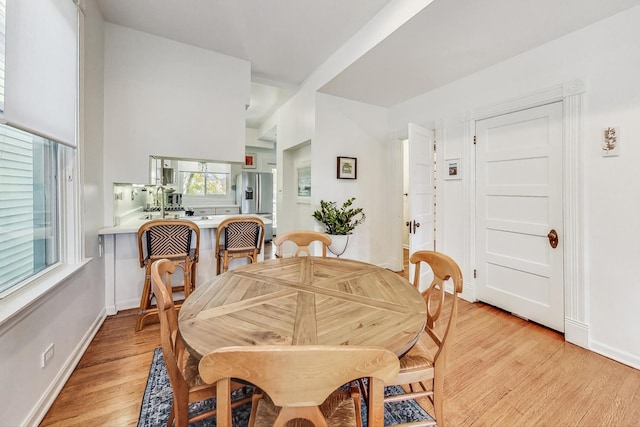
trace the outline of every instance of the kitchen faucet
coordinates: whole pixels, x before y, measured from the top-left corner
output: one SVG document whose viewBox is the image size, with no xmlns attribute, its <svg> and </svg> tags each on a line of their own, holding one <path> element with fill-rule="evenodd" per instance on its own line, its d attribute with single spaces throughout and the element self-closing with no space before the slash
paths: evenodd
<svg viewBox="0 0 640 427">
<path fill-rule="evenodd" d="M 163 192 L 164 188 L 162 185 L 158 185 L 156 189 L 156 195 L 155 193 L 156 200 L 156 204 L 158 204 L 158 200 L 159 201 L 161 212 L 161 218 L 164 219 L 165 217 L 165 205 L 164 201 L 165 197 Z M 162 194 L 160 200 L 158 194 L 158 193 L 161 192 Z"/>
</svg>

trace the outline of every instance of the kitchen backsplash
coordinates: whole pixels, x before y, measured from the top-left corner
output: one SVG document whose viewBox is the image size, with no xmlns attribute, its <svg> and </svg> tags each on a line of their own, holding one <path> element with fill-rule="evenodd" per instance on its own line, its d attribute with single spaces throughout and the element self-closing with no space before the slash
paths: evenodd
<svg viewBox="0 0 640 427">
<path fill-rule="evenodd" d="M 124 223 L 131 219 L 137 219 L 147 211 L 160 210 L 154 207 L 160 206 L 156 200 L 158 187 L 151 185 L 120 183 L 114 183 L 113 187 L 114 199 L 114 211 L 113 215 L 114 225 L 119 225 Z M 235 191 L 231 191 L 233 198 L 227 199 L 222 199 L 204 196 L 196 196 L 182 195 L 182 204 L 179 206 L 173 206 L 165 205 L 165 210 L 173 212 L 179 212 L 185 208 L 222 207 L 237 207 L 235 200 Z"/>
</svg>

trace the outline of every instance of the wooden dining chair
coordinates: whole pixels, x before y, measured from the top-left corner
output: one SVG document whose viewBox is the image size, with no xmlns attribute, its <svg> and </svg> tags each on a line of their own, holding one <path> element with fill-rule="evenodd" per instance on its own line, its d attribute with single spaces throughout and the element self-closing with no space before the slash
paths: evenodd
<svg viewBox="0 0 640 427">
<path fill-rule="evenodd" d="M 434 276 L 430 287 L 421 293 L 427 305 L 427 316 L 425 329 L 418 342 L 404 355 L 400 358 L 400 370 L 398 376 L 386 385 L 405 385 L 409 392 L 384 398 L 385 403 L 427 397 L 431 402 L 434 410 L 430 414 L 434 419 L 411 425 L 444 425 L 443 410 L 443 402 L 445 367 L 452 338 L 455 331 L 457 318 L 458 296 L 463 291 L 463 280 L 460 268 L 453 259 L 442 253 L 431 251 L 418 251 L 411 255 L 410 262 L 415 265 L 415 271 L 413 285 L 419 290 L 420 268 L 422 263 L 428 264 Z M 444 282 L 451 279 L 452 293 L 448 295 L 444 289 Z M 450 301 L 445 302 L 445 294 Z"/>
<path fill-rule="evenodd" d="M 193 221 L 179 219 L 157 219 L 146 222 L 138 229 L 138 247 L 140 267 L 145 269 L 145 275 L 138 316 L 136 322 L 136 331 L 141 330 L 147 317 L 158 314 L 158 306 L 153 304 L 153 295 L 151 287 L 151 267 L 153 262 L 159 259 L 168 259 L 176 266 L 181 268 L 183 276 L 183 283 L 179 286 L 172 286 L 172 292 L 184 292 L 184 298 L 188 297 L 196 285 L 196 266 L 198 262 L 200 241 L 200 229 Z M 174 308 L 179 309 L 181 304 L 177 303 Z"/>
<path fill-rule="evenodd" d="M 189 422 L 194 422 L 215 415 L 217 409 L 213 408 L 189 418 L 188 404 L 216 396 L 216 387 L 203 382 L 198 373 L 198 361 L 187 351 L 178 327 L 178 320 L 171 292 L 170 275 L 174 273 L 176 266 L 171 260 L 162 259 L 154 262 L 151 267 L 151 277 L 152 287 L 157 303 L 160 322 L 161 343 L 167 372 L 173 393 L 172 407 L 167 424 L 171 426 L 175 420 L 175 427 L 187 426 Z M 232 403 L 234 407 L 250 401 L 252 397 L 248 396 Z M 232 383 L 228 391 L 244 388 L 244 384 Z"/>
<path fill-rule="evenodd" d="M 263 221 L 259 217 L 241 216 L 233 216 L 225 219 L 219 224 L 216 231 L 215 244 L 216 268 L 217 274 L 228 271 L 230 260 L 238 258 L 245 258 L 249 259 L 251 263 L 257 262 L 259 254 L 263 244 L 265 227 Z"/>
<path fill-rule="evenodd" d="M 316 426 L 345 426 L 362 425 L 360 406 L 360 394 L 357 386 L 349 386 L 349 390 L 338 390 L 342 386 L 362 377 L 368 377 L 373 387 L 368 412 L 368 426 L 373 427 L 382 427 L 384 423 L 384 384 L 396 377 L 399 369 L 397 356 L 388 350 L 380 348 L 352 346 L 237 346 L 223 348 L 209 353 L 200 361 L 199 368 L 202 379 L 211 384 L 217 383 L 218 396 L 228 396 L 232 378 L 248 381 L 256 386 L 249 423 L 250 427 L 282 426 L 290 420 L 299 419 L 309 420 Z M 231 411 L 229 400 L 218 398 L 217 426 L 231 427 Z"/>
<path fill-rule="evenodd" d="M 273 240 L 274 245 L 277 247 L 276 256 L 278 258 L 282 258 L 284 254 L 283 249 L 285 242 L 291 242 L 297 245 L 297 249 L 293 256 L 296 257 L 304 253 L 308 256 L 312 255 L 309 245 L 316 241 L 320 242 L 322 245 L 322 256 L 327 257 L 327 248 L 332 242 L 331 238 L 327 234 L 314 231 L 309 231 L 301 230 L 299 231 L 292 231 L 277 235 Z"/>
</svg>

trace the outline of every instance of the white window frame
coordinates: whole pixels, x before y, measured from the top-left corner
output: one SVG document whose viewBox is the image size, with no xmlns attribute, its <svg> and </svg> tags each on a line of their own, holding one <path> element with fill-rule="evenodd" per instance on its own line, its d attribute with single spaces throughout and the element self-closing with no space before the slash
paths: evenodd
<svg viewBox="0 0 640 427">
<path fill-rule="evenodd" d="M 65 282 L 91 260 L 84 258 L 83 225 L 81 213 L 82 198 L 80 178 L 81 174 L 81 142 L 83 137 L 81 124 L 83 117 L 79 114 L 82 110 L 82 56 L 84 21 L 82 11 L 79 7 L 78 20 L 78 56 L 77 60 L 78 80 L 76 119 L 77 148 L 67 147 L 63 144 L 59 144 L 58 157 L 59 189 L 58 205 L 59 211 L 59 262 L 28 278 L 6 291 L 0 298 L 0 326 L 8 322 L 18 314 L 29 307 L 44 295 Z M 37 133 L 32 130 L 23 129 L 32 133 Z"/>
<path fill-rule="evenodd" d="M 222 172 L 198 171 L 179 171 L 180 176 L 180 180 L 182 184 L 182 188 L 184 189 L 184 182 L 185 174 L 205 174 L 205 178 L 204 194 L 182 193 L 191 197 L 205 197 L 226 198 L 230 198 L 231 188 L 231 182 L 230 173 Z M 220 174 L 225 175 L 226 187 L 226 193 L 222 194 L 215 194 L 207 193 L 206 186 L 206 174 Z"/>
</svg>

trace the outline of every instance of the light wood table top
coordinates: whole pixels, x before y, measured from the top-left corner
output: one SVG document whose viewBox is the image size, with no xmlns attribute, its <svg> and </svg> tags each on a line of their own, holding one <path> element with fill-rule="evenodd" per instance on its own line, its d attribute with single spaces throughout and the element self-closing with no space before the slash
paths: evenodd
<svg viewBox="0 0 640 427">
<path fill-rule="evenodd" d="M 392 271 L 362 262 L 337 258 L 299 257 L 276 259 L 247 265 L 222 274 L 199 286 L 184 302 L 179 314 L 179 328 L 186 344 L 193 355 L 199 358 L 218 348 L 235 345 L 341 345 L 345 344 L 379 346 L 401 355 L 413 347 L 426 323 L 426 305 L 420 293 L 405 279 Z"/>
</svg>

